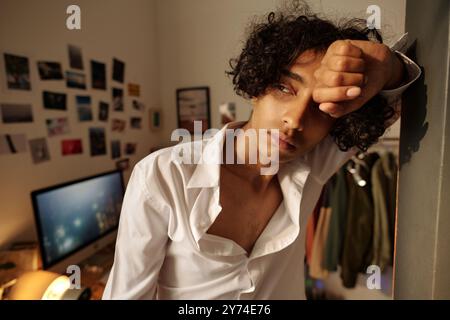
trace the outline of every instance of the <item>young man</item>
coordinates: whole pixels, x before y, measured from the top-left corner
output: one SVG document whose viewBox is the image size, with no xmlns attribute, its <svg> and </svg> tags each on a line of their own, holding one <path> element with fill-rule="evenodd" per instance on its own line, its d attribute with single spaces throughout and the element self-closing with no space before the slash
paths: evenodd
<svg viewBox="0 0 450 320">
<path fill-rule="evenodd" d="M 359 149 L 366 150 L 398 116 L 391 109 L 406 87 L 419 76 L 420 70 L 410 59 L 380 43 L 381 38 L 376 31 L 361 27 L 356 20 L 339 27 L 316 17 L 301 8 L 297 11 L 271 13 L 266 21 L 255 25 L 239 58 L 232 61 L 230 74 L 237 93 L 251 99 L 253 107 L 252 117 L 246 122 L 230 123 L 212 137 L 192 143 L 202 147 L 202 155 L 216 161 L 190 164 L 173 161 L 173 148 L 162 149 L 146 157 L 135 166 L 129 181 L 122 209 L 114 263 L 102 298 L 111 299 L 304 299 L 304 254 L 306 221 L 319 197 L 323 184 Z M 278 152 L 279 171 L 268 175 L 261 175 L 262 163 L 222 164 L 227 155 L 226 145 L 237 143 L 234 138 L 225 137 L 225 129 L 237 129 L 279 131 L 278 148 L 269 150 Z M 249 150 L 241 147 L 233 150 L 233 158 L 249 160 Z"/>
</svg>

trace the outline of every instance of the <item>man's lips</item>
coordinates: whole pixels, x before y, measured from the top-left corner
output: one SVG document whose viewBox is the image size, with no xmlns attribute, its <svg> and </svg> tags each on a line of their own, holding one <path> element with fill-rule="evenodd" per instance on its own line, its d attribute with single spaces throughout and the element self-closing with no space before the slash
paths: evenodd
<svg viewBox="0 0 450 320">
<path fill-rule="evenodd" d="M 296 144 L 294 142 L 293 138 L 288 136 L 285 134 L 284 133 L 280 132 L 279 137 L 280 140 L 290 145 L 291 147 L 296 148 Z"/>
<path fill-rule="evenodd" d="M 280 131 L 278 138 L 278 144 L 280 148 L 288 150 L 295 150 L 296 148 L 296 144 L 294 143 L 292 138 L 288 136 L 281 132 Z"/>
<path fill-rule="evenodd" d="M 294 150 L 297 148 L 294 145 L 280 138 L 279 140 L 279 144 L 280 148 L 290 150 Z"/>
</svg>

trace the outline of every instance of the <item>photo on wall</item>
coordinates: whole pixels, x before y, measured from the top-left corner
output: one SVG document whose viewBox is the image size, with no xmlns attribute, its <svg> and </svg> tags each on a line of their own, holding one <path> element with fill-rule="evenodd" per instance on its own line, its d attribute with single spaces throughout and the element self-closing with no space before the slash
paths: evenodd
<svg viewBox="0 0 450 320">
<path fill-rule="evenodd" d="M 126 143 L 125 146 L 125 154 L 128 155 L 132 155 L 136 153 L 137 143 Z"/>
<path fill-rule="evenodd" d="M 145 105 L 141 102 L 137 100 L 132 100 L 132 105 L 135 110 L 143 112 L 145 109 Z"/>
<path fill-rule="evenodd" d="M 92 60 L 91 61 L 91 82 L 92 88 L 106 90 L 106 65 L 103 63 Z"/>
<path fill-rule="evenodd" d="M 133 96 L 138 97 L 140 96 L 140 86 L 138 84 L 128 83 L 128 92 L 129 96 Z"/>
<path fill-rule="evenodd" d="M 109 108 L 109 104 L 105 102 L 100 101 L 99 104 L 99 110 L 98 119 L 101 121 L 106 121 L 108 120 Z"/>
<path fill-rule="evenodd" d="M 121 157 L 121 153 L 120 140 L 112 140 L 111 143 L 111 158 L 114 159 L 119 158 Z"/>
<path fill-rule="evenodd" d="M 125 158 L 127 159 L 124 159 L 116 161 L 116 168 L 123 171 L 129 169 L 129 159 Z"/>
<path fill-rule="evenodd" d="M 5 53 L 4 56 L 5 67 L 7 86 L 9 89 L 26 90 L 31 90 L 30 77 L 29 59 L 26 57 L 9 54 Z"/>
<path fill-rule="evenodd" d="M 61 141 L 62 153 L 63 156 L 70 155 L 78 154 L 82 154 L 83 152 L 82 143 L 81 139 L 69 139 L 67 140 L 63 140 Z"/>
<path fill-rule="evenodd" d="M 41 163 L 50 160 L 50 156 L 48 148 L 46 139 L 44 138 L 37 138 L 29 141 L 30 150 L 33 162 L 35 164 Z"/>
<path fill-rule="evenodd" d="M 112 131 L 123 132 L 125 129 L 126 125 L 126 121 L 125 121 L 121 119 L 112 119 L 111 129 Z"/>
<path fill-rule="evenodd" d="M 70 71 L 66 71 L 66 84 L 68 88 L 85 89 L 86 89 L 86 78 L 84 74 Z"/>
<path fill-rule="evenodd" d="M 106 143 L 105 130 L 106 129 L 97 127 L 95 128 L 89 128 L 90 149 L 91 155 L 91 156 L 104 155 L 106 154 Z"/>
<path fill-rule="evenodd" d="M 0 154 L 9 154 L 22 153 L 27 151 L 27 139 L 25 134 L 0 134 Z"/>
<path fill-rule="evenodd" d="M 118 82 L 123 83 L 124 81 L 125 63 L 115 58 L 113 58 L 113 74 L 112 76 L 113 80 L 117 81 Z"/>
<path fill-rule="evenodd" d="M 58 93 L 47 91 L 43 91 L 43 105 L 45 109 L 62 110 L 67 110 L 67 107 L 66 102 L 67 98 L 66 94 L 62 93 Z"/>
<path fill-rule="evenodd" d="M 38 61 L 37 64 L 40 77 L 41 80 L 62 80 L 63 78 L 62 68 L 60 63 L 56 62 Z"/>
<path fill-rule="evenodd" d="M 68 45 L 69 60 L 70 68 L 75 69 L 83 70 L 84 69 L 82 55 L 81 48 L 78 47 L 73 45 Z"/>
<path fill-rule="evenodd" d="M 91 102 L 91 97 L 89 96 L 76 96 L 76 103 L 78 115 L 78 118 L 80 122 L 93 120 Z"/>
<path fill-rule="evenodd" d="M 16 104 L 9 103 L 5 104 L 1 104 L 0 107 L 2 119 L 3 123 L 22 123 L 33 122 L 32 106 L 29 104 Z"/>
<path fill-rule="evenodd" d="M 114 111 L 122 111 L 124 110 L 123 97 L 123 90 L 118 88 L 113 88 L 112 90 L 113 108 Z"/>
<path fill-rule="evenodd" d="M 162 110 L 159 108 L 151 108 L 149 111 L 150 126 L 150 130 L 153 131 L 157 131 L 161 129 L 162 127 Z"/>
<path fill-rule="evenodd" d="M 141 124 L 142 120 L 142 118 L 138 117 L 131 117 L 130 120 L 130 127 L 134 129 L 140 129 L 142 128 Z"/>
<path fill-rule="evenodd" d="M 226 103 L 219 105 L 219 110 L 221 117 L 221 124 L 224 125 L 230 122 L 234 122 L 236 119 L 236 110 L 235 103 L 233 102 L 228 102 L 230 103 Z"/>
<path fill-rule="evenodd" d="M 210 116 L 210 104 L 209 87 L 194 87 L 192 88 L 187 88 L 177 89 L 176 94 L 178 121 L 178 128 L 182 128 L 187 129 L 190 133 L 194 133 L 194 121 L 201 121 L 202 134 L 211 127 Z"/>
<path fill-rule="evenodd" d="M 54 136 L 68 134 L 70 131 L 68 120 L 68 118 L 63 117 L 61 118 L 46 119 L 46 125 L 49 138 Z"/>
</svg>

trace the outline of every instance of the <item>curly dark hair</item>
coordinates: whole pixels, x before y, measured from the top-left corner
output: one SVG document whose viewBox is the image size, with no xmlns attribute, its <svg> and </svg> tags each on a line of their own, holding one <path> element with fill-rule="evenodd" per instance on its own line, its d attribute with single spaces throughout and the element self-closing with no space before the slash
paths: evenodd
<svg viewBox="0 0 450 320">
<path fill-rule="evenodd" d="M 267 89 L 274 86 L 279 82 L 284 70 L 289 68 L 300 54 L 311 49 L 320 52 L 326 51 L 329 46 L 335 41 L 344 39 L 357 40 L 368 40 L 382 43 L 382 37 L 377 30 L 368 28 L 364 19 L 352 19 L 335 24 L 312 13 L 307 5 L 302 2 L 294 1 L 291 5 L 285 6 L 275 12 L 271 12 L 261 21 L 254 21 L 249 28 L 249 34 L 240 56 L 229 60 L 231 70 L 225 73 L 232 77 L 235 93 L 247 99 L 257 97 L 265 93 Z M 337 119 L 330 132 L 335 142 L 342 151 L 346 151 L 355 146 L 365 152 L 385 131 L 385 122 L 395 114 L 394 110 L 381 95 L 376 95 L 359 109 Z"/>
</svg>

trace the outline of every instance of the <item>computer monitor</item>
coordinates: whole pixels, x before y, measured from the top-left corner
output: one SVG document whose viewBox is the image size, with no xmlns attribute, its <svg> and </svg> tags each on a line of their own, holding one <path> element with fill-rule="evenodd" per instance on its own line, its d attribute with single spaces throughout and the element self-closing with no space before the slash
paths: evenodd
<svg viewBox="0 0 450 320">
<path fill-rule="evenodd" d="M 43 269 L 66 274 L 67 266 L 79 263 L 110 243 L 115 241 L 124 193 L 124 183 L 121 169 L 100 174 L 34 191 L 31 194 L 38 235 Z"/>
</svg>

